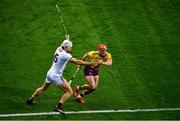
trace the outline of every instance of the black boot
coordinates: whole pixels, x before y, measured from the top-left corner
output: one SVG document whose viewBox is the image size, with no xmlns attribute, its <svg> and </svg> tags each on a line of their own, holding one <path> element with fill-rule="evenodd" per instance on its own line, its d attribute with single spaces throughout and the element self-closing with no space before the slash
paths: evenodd
<svg viewBox="0 0 180 121">
<path fill-rule="evenodd" d="M 33 102 L 34 99 L 35 98 L 31 97 L 25 102 L 29 105 L 34 104 L 34 100 Z"/>
<path fill-rule="evenodd" d="M 61 110 L 63 105 L 61 102 L 57 102 L 59 103 L 55 106 L 54 111 L 59 112 L 59 113 L 64 115 L 66 113 Z"/>
</svg>

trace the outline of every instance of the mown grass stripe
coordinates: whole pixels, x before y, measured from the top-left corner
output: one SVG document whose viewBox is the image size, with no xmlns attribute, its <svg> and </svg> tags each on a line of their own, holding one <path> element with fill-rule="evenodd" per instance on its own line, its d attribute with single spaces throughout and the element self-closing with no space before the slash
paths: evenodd
<svg viewBox="0 0 180 121">
<path fill-rule="evenodd" d="M 64 113 L 69 114 L 84 114 L 99 113 L 121 113 L 125 112 L 124 113 L 130 112 L 134 113 L 132 112 L 151 112 L 166 111 L 180 111 L 180 108 L 161 108 L 157 109 L 127 109 L 111 110 L 97 110 L 81 111 L 69 111 Z M 0 117 L 12 117 L 27 116 L 31 116 L 46 115 L 56 115 L 60 113 L 57 112 L 43 112 L 39 113 L 27 113 L 11 114 L 0 114 Z"/>
</svg>

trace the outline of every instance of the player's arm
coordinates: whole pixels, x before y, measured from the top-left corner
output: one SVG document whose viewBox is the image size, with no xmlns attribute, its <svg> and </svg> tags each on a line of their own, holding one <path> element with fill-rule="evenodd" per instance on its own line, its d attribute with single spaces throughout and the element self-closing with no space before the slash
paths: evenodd
<svg viewBox="0 0 180 121">
<path fill-rule="evenodd" d="M 86 62 L 82 60 L 79 60 L 73 57 L 70 59 L 70 62 L 74 63 L 78 65 L 95 65 L 97 63 L 93 62 Z"/>
<path fill-rule="evenodd" d="M 87 53 L 83 55 L 82 60 L 85 61 L 87 57 L 88 58 L 89 57 L 88 53 Z M 78 64 L 78 67 L 80 67 L 82 66 Z"/>
<path fill-rule="evenodd" d="M 108 60 L 104 62 L 101 60 L 100 59 L 98 63 L 102 65 L 110 65 L 108 66 L 112 65 L 112 58 L 108 59 Z"/>
<path fill-rule="evenodd" d="M 87 53 L 83 55 L 82 60 L 85 61 L 87 57 L 88 58 L 89 58 L 89 54 Z"/>
<path fill-rule="evenodd" d="M 106 61 L 101 63 L 103 64 L 101 65 L 106 65 L 111 66 L 112 64 L 112 58 L 110 58 Z"/>
</svg>

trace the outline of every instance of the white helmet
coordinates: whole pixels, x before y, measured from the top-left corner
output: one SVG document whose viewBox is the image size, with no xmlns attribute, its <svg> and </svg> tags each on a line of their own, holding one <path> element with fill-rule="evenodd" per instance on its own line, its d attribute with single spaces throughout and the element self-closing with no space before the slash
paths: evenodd
<svg viewBox="0 0 180 121">
<path fill-rule="evenodd" d="M 66 48 L 67 46 L 68 48 L 72 47 L 72 42 L 69 40 L 64 40 L 62 44 L 60 45 Z"/>
</svg>

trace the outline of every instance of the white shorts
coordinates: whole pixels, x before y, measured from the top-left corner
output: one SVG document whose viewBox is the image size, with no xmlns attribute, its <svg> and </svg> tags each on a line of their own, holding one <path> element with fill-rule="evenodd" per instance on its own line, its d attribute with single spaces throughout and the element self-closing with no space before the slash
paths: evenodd
<svg viewBox="0 0 180 121">
<path fill-rule="evenodd" d="M 59 85 L 63 83 L 64 81 L 64 77 L 63 79 L 62 75 L 53 73 L 54 72 L 49 71 L 47 72 L 46 81 L 48 83 L 52 83 L 53 82 L 57 85 Z"/>
</svg>

